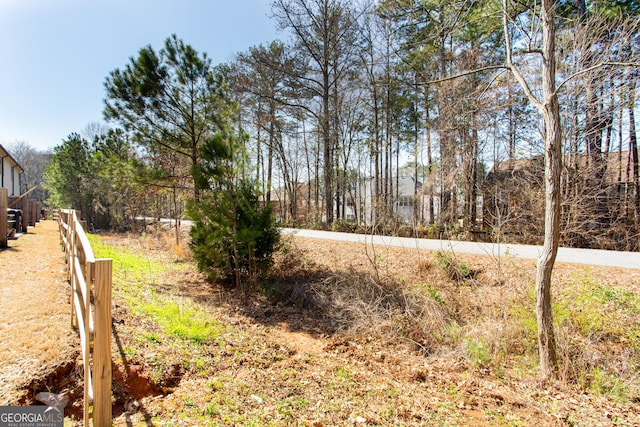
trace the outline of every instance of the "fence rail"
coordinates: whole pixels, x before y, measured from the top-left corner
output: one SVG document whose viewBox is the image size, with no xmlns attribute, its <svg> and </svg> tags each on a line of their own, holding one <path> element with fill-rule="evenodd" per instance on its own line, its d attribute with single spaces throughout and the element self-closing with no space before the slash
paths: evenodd
<svg viewBox="0 0 640 427">
<path fill-rule="evenodd" d="M 77 210 L 60 210 L 58 214 L 58 223 L 66 262 L 68 266 L 68 278 L 71 285 L 71 325 L 78 329 L 81 343 L 84 372 L 83 425 L 87 427 L 92 417 L 94 426 L 111 426 L 111 382 L 112 378 L 111 357 L 111 305 L 112 259 L 96 259 Z"/>
</svg>

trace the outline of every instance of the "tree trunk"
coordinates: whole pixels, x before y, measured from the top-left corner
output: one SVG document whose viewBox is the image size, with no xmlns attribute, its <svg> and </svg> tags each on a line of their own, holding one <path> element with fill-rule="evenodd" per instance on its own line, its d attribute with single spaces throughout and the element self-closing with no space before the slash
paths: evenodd
<svg viewBox="0 0 640 427">
<path fill-rule="evenodd" d="M 634 110 L 635 106 L 634 104 L 635 98 L 635 81 L 632 76 L 629 80 L 629 104 L 628 108 L 629 114 L 629 143 L 633 174 L 633 184 L 635 199 L 635 203 L 634 205 L 636 225 L 640 224 L 640 194 L 639 161 L 639 153 L 637 141 Z"/>
<path fill-rule="evenodd" d="M 543 0 L 542 5 L 543 37 L 543 114 L 545 126 L 545 236 L 542 252 L 538 260 L 537 266 L 535 295 L 536 299 L 536 312 L 538 328 L 538 338 L 541 374 L 546 378 L 555 377 L 557 372 L 557 364 L 556 347 L 551 306 L 551 277 L 557 253 L 560 234 L 560 220 L 561 198 L 560 179 L 562 168 L 562 135 L 555 79 L 556 68 L 555 57 L 555 30 L 553 4 L 553 0 Z"/>
<path fill-rule="evenodd" d="M 275 139 L 275 113 L 273 104 L 271 103 L 269 113 L 269 139 L 267 165 L 266 200 L 267 204 L 271 201 L 272 180 L 273 168 L 273 159 Z"/>
<path fill-rule="evenodd" d="M 551 277 L 557 253 L 560 234 L 560 220 L 561 198 L 560 178 L 562 167 L 562 138 L 558 99 L 556 92 L 555 32 L 553 0 L 542 0 L 541 17 L 543 29 L 543 45 L 542 74 L 543 100 L 541 101 L 535 96 L 522 74 L 512 62 L 512 49 L 508 21 L 507 0 L 503 0 L 503 22 L 505 37 L 507 66 L 522 87 L 530 101 L 534 104 L 543 116 L 545 127 L 545 230 L 543 249 L 537 263 L 535 290 L 535 300 L 538 331 L 538 342 L 541 374 L 545 379 L 557 376 L 557 363 L 556 348 L 551 307 Z"/>
<path fill-rule="evenodd" d="M 431 125 L 429 112 L 428 85 L 425 88 L 425 128 L 427 148 L 427 177 L 426 182 L 428 190 L 428 199 L 429 225 L 435 224 L 435 216 L 433 198 L 434 200 L 434 182 L 432 174 L 433 172 L 432 161 L 433 163 L 432 154 L 431 129 Z"/>
<path fill-rule="evenodd" d="M 420 221 L 419 220 L 418 199 L 419 201 L 418 192 L 418 153 L 419 149 L 418 132 L 418 120 L 417 115 L 414 120 L 414 145 L 413 149 L 414 159 L 414 165 L 413 176 L 414 180 L 413 197 L 413 228 L 417 227 Z M 418 107 L 416 104 L 415 108 L 417 111 Z M 420 204 L 420 209 L 422 208 L 422 204 Z"/>
<path fill-rule="evenodd" d="M 477 181 L 478 177 L 477 167 L 478 163 L 478 150 L 479 140 L 477 119 L 478 113 L 475 108 L 472 115 L 471 143 L 470 176 L 470 207 L 469 205 L 470 213 L 470 223 L 469 225 L 472 232 L 476 228 L 477 210 L 477 204 L 476 204 L 478 185 Z"/>
<path fill-rule="evenodd" d="M 256 143 L 257 144 L 256 151 L 257 156 L 256 161 L 256 182 L 262 186 L 261 192 L 264 194 L 264 181 L 261 176 L 262 169 L 261 140 L 261 126 L 260 119 L 261 121 L 261 116 L 260 112 L 261 108 L 259 105 L 256 114 L 256 128 L 257 132 Z"/>
<path fill-rule="evenodd" d="M 323 141 L 324 189 L 325 213 L 327 225 L 333 223 L 334 218 L 333 214 L 334 210 L 332 184 L 333 180 L 333 172 L 332 170 L 333 160 L 331 147 L 332 141 L 330 133 L 329 116 L 329 104 L 328 81 L 328 74 L 325 80 L 327 92 L 323 94 L 323 114 L 322 118 L 323 126 L 322 125 Z"/>
</svg>

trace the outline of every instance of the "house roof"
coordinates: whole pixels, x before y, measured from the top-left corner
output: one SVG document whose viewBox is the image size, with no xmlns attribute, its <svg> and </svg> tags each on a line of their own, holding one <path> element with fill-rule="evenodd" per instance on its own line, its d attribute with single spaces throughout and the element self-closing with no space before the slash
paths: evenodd
<svg viewBox="0 0 640 427">
<path fill-rule="evenodd" d="M 485 178 L 485 184 L 490 185 L 497 181 L 503 180 L 513 176 L 526 174 L 533 175 L 543 173 L 544 169 L 543 156 L 536 156 L 536 157 L 524 159 L 513 159 L 495 163 Z M 627 182 L 627 168 L 629 171 L 629 177 L 632 181 L 633 171 L 633 165 L 630 161 L 629 151 L 616 152 L 602 153 L 606 167 L 604 177 L 607 182 L 612 183 L 617 183 L 620 177 L 622 183 Z M 565 167 L 574 168 L 584 171 L 591 168 L 589 155 L 585 153 L 578 153 L 576 160 L 565 158 L 564 163 Z"/>
<path fill-rule="evenodd" d="M 619 178 L 621 183 L 632 182 L 634 173 L 633 168 L 633 163 L 630 158 L 630 152 L 627 150 L 621 152 L 617 152 L 602 153 L 606 160 L 606 168 L 604 177 L 608 183 L 617 183 Z M 577 168 L 583 170 L 587 169 L 591 167 L 589 163 L 590 157 L 586 154 L 582 154 L 578 156 Z"/>
<path fill-rule="evenodd" d="M 10 154 L 0 143 L 0 158 L 5 159 L 3 158 L 8 158 L 11 163 L 21 171 L 19 172 L 24 172 L 24 170 L 20 165 Z"/>
</svg>

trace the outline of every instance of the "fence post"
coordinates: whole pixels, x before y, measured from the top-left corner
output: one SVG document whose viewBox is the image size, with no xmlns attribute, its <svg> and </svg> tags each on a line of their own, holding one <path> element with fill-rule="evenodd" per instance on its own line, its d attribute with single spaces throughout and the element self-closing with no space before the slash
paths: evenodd
<svg viewBox="0 0 640 427">
<path fill-rule="evenodd" d="M 107 426 L 111 425 L 112 408 L 111 403 L 111 385 L 112 375 L 111 352 L 111 298 L 112 276 L 112 259 L 99 259 L 95 261 L 94 292 L 95 322 L 94 324 L 93 373 L 94 391 L 93 420 L 94 426 Z"/>
<path fill-rule="evenodd" d="M 8 230 L 8 226 L 7 222 L 8 220 L 7 216 L 8 196 L 8 188 L 0 188 L 0 249 L 7 248 L 8 244 L 7 234 Z"/>
<path fill-rule="evenodd" d="M 25 208 L 26 204 L 26 199 L 24 199 L 20 202 L 19 207 L 22 211 L 22 232 L 27 234 L 28 230 L 28 225 L 29 227 L 28 219 L 29 217 L 28 212 Z"/>
</svg>

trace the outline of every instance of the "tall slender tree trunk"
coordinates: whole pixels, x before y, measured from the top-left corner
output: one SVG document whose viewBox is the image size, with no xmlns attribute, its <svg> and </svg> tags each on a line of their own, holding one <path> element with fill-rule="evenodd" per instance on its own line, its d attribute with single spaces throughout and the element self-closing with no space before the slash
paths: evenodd
<svg viewBox="0 0 640 427">
<path fill-rule="evenodd" d="M 449 139 L 449 123 L 446 117 L 445 107 L 447 106 L 447 99 L 441 87 L 438 91 L 438 127 L 440 146 L 440 208 L 439 223 L 443 222 L 452 221 L 454 215 L 451 215 L 451 206 L 453 185 L 449 179 L 449 175 L 453 167 L 452 150 Z M 440 71 L 440 76 L 444 78 L 446 75 L 447 62 L 446 55 L 446 41 L 444 36 L 441 36 L 439 49 Z"/>
<path fill-rule="evenodd" d="M 557 373 L 557 362 L 556 347 L 551 306 L 551 277 L 557 253 L 560 234 L 561 191 L 560 186 L 560 180 L 562 168 L 562 135 L 555 78 L 556 71 L 555 52 L 555 30 L 553 0 L 542 0 L 543 39 L 543 114 L 546 134 L 545 139 L 545 236 L 542 252 L 538 260 L 536 278 L 536 313 L 537 317 L 540 364 L 541 372 L 544 378 L 555 377 Z"/>
<path fill-rule="evenodd" d="M 514 101 L 512 93 L 511 84 L 507 84 L 508 94 L 508 125 L 509 139 L 508 152 L 509 160 L 515 160 L 516 136 L 516 131 L 515 110 Z"/>
<path fill-rule="evenodd" d="M 261 175 L 262 170 L 261 135 L 260 110 L 261 109 L 259 105 L 256 113 L 256 117 L 257 133 L 256 142 L 257 146 L 256 151 L 257 155 L 256 164 L 256 182 L 261 183 L 262 187 L 261 191 L 264 195 L 264 184 Z"/>
<path fill-rule="evenodd" d="M 434 183 L 432 174 L 433 172 L 432 161 L 433 163 L 432 154 L 431 127 L 429 108 L 428 85 L 425 88 L 425 127 L 427 150 L 427 177 L 426 181 L 428 192 L 428 199 L 429 224 L 431 225 L 435 223 L 434 201 Z"/>
<path fill-rule="evenodd" d="M 380 216 L 381 196 L 381 158 L 380 154 L 381 148 L 381 143 L 379 119 L 379 107 L 378 102 L 377 89 L 375 86 L 375 82 L 372 82 L 373 90 L 374 126 L 374 181 L 374 187 L 372 201 L 372 216 L 371 220 L 372 224 L 376 222 Z"/>
<path fill-rule="evenodd" d="M 267 171 L 266 194 L 266 200 L 268 204 L 271 200 L 272 181 L 273 167 L 274 146 L 275 142 L 275 114 L 274 107 L 275 106 L 271 105 L 269 111 L 269 141 L 267 159 Z"/>
<path fill-rule="evenodd" d="M 321 144 L 322 146 L 320 137 L 318 137 L 316 147 L 315 166 L 315 182 L 314 180 L 315 192 L 314 196 L 315 198 L 315 208 L 316 212 L 320 215 L 322 211 L 320 201 L 320 162 Z"/>
<path fill-rule="evenodd" d="M 639 148 L 637 142 L 634 107 L 635 109 L 635 82 L 634 78 L 629 78 L 629 103 L 628 107 L 629 117 L 629 143 L 633 172 L 633 184 L 635 199 L 634 208 L 636 225 L 640 225 L 640 197 L 639 158 Z"/>
<path fill-rule="evenodd" d="M 413 198 L 413 227 L 417 227 L 419 224 L 419 213 L 422 209 L 422 203 L 418 204 L 418 201 L 422 199 L 418 197 L 418 189 L 419 191 L 418 182 L 418 165 L 419 143 L 419 139 L 418 134 L 419 130 L 418 115 L 417 116 L 418 106 L 416 101 L 414 106 L 416 112 L 414 120 L 414 146 L 413 148 L 414 160 L 413 181 L 414 179 Z"/>
<path fill-rule="evenodd" d="M 472 115 L 471 143 L 470 176 L 470 198 L 469 203 L 470 215 L 470 224 L 471 230 L 475 229 L 477 216 L 477 207 L 476 203 L 478 186 L 477 184 L 478 176 L 477 168 L 478 162 L 478 146 L 479 142 L 478 131 L 478 125 L 477 121 L 478 113 L 475 108 Z"/>
<path fill-rule="evenodd" d="M 329 55 L 329 40 L 323 38 L 322 91 L 322 123 L 323 145 L 324 179 L 324 190 L 325 208 L 326 224 L 332 224 L 334 220 L 333 186 L 333 164 L 331 127 L 330 100 L 331 96 L 330 89 L 330 80 L 329 63 L 328 59 Z M 327 23 L 324 21 L 324 34 L 328 34 Z"/>
<path fill-rule="evenodd" d="M 541 18 L 543 30 L 542 65 L 542 75 L 543 97 L 542 102 L 534 95 L 522 74 L 512 62 L 512 50 L 508 19 L 507 0 L 503 0 L 503 23 L 505 35 L 507 65 L 524 90 L 530 100 L 542 114 L 545 126 L 544 150 L 545 154 L 545 231 L 543 248 L 537 263 L 535 291 L 535 301 L 538 332 L 538 343 L 541 375 L 545 378 L 551 378 L 557 376 L 557 363 L 556 346 L 551 305 L 551 278 L 559 244 L 561 197 L 560 179 L 562 167 L 562 138 L 558 99 L 556 91 L 555 30 L 553 0 L 542 0 L 541 11 Z"/>
</svg>

